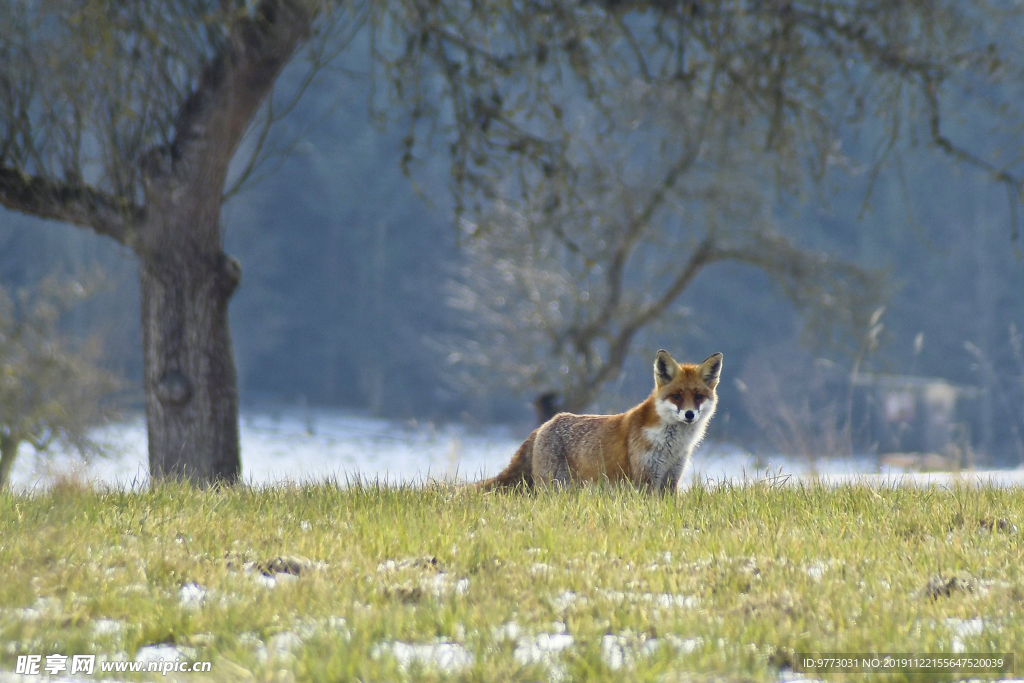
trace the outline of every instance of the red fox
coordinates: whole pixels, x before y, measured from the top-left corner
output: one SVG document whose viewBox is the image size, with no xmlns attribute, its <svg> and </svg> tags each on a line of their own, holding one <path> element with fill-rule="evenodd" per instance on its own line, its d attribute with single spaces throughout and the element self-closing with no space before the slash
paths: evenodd
<svg viewBox="0 0 1024 683">
<path fill-rule="evenodd" d="M 678 364 L 666 350 L 659 350 L 654 365 L 655 388 L 647 399 L 627 412 L 614 415 L 594 415 L 558 414 L 532 432 L 518 450 L 507 468 L 498 475 L 479 484 L 484 490 L 539 484 L 566 484 L 599 480 L 627 481 L 640 488 L 659 491 L 674 491 L 696 445 L 701 441 L 717 405 L 716 388 L 719 382 L 723 358 L 722 353 L 715 353 L 700 364 Z"/>
</svg>

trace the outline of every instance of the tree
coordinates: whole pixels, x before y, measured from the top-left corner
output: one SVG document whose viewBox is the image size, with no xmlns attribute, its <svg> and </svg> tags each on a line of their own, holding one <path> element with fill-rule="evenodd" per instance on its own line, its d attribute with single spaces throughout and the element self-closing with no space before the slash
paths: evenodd
<svg viewBox="0 0 1024 683">
<path fill-rule="evenodd" d="M 95 339 L 82 344 L 66 338 L 59 330 L 60 317 L 90 293 L 90 289 L 77 282 L 67 282 L 51 276 L 45 280 L 34 294 L 23 292 L 14 300 L 0 286 L 0 490 L 6 487 L 21 444 L 27 442 L 38 452 L 46 451 L 55 442 L 71 446 L 84 453 L 96 450 L 88 431 L 114 415 L 110 399 L 120 387 L 119 379 L 97 365 L 100 347 Z"/>
<path fill-rule="evenodd" d="M 198 481 L 236 480 L 240 473 L 237 384 L 228 324 L 227 305 L 240 279 L 240 265 L 222 250 L 221 207 L 227 188 L 229 165 L 241 140 L 263 110 L 269 123 L 277 113 L 262 109 L 282 68 L 314 35 L 324 8 L 312 0 L 262 0 L 258 2 L 185 0 L 153 3 L 54 0 L 36 3 L 4 3 L 0 11 L 0 206 L 84 227 L 132 249 L 139 262 L 145 391 L 151 477 L 185 477 Z M 322 54 L 312 51 L 311 73 Z"/>
<path fill-rule="evenodd" d="M 539 234 L 531 236 L 527 219 L 508 218 L 487 226 L 479 238 L 466 240 L 466 263 L 452 285 L 450 304 L 464 314 L 466 332 L 449 341 L 456 383 L 468 388 L 494 386 L 495 380 L 518 391 L 543 391 L 538 401 L 554 386 L 560 398 L 559 409 L 579 413 L 597 399 L 605 385 L 620 376 L 632 344 L 644 330 L 677 339 L 688 321 L 688 313 L 674 304 L 703 269 L 727 261 L 745 263 L 766 271 L 805 318 L 807 330 L 820 345 L 825 337 L 834 337 L 833 345 L 852 338 L 852 332 L 866 325 L 871 310 L 885 296 L 886 284 L 881 273 L 844 263 L 824 254 L 799 248 L 776 233 L 763 229 L 707 231 L 696 245 L 684 235 L 659 232 L 659 226 L 645 225 L 642 238 L 595 221 L 608 231 L 599 242 L 582 241 L 575 251 L 546 232 L 546 224 L 538 220 L 531 225 Z M 562 233 L 581 236 L 561 222 Z M 719 311 L 701 310 L 700 315 L 720 315 Z M 627 260 L 635 272 L 625 273 Z"/>
<path fill-rule="evenodd" d="M 288 106 L 264 108 L 279 73 L 302 45 L 312 45 L 310 74 L 323 62 L 316 49 L 337 38 L 341 45 L 369 19 L 376 53 L 412 120 L 405 162 L 409 168 L 427 131 L 449 132 L 458 210 L 479 227 L 500 198 L 523 216 L 545 215 L 544 228 L 610 292 L 610 320 L 636 301 L 621 293 L 638 281 L 632 255 L 654 253 L 659 235 L 683 236 L 697 255 L 709 253 L 701 236 L 662 230 L 686 187 L 711 197 L 731 187 L 727 176 L 710 183 L 721 159 L 725 168 L 768 179 L 788 198 L 845 160 L 836 144 L 844 121 L 883 116 L 894 141 L 914 133 L 961 161 L 983 169 L 1017 196 L 1021 187 L 1016 158 L 997 166 L 988 151 L 959 146 L 944 127 L 949 90 L 960 85 L 998 121 L 1012 84 L 1024 82 L 1015 53 L 1003 46 L 1016 37 L 1020 8 L 975 2 L 784 2 L 777 0 L 701 2 L 580 2 L 500 0 L 337 4 L 305 0 L 176 0 L 158 3 L 44 0 L 0 5 L 0 204 L 14 210 L 78 225 L 124 244 L 139 258 L 146 402 L 151 475 L 233 481 L 239 474 L 237 387 L 226 310 L 240 276 L 239 264 L 223 252 L 220 217 L 232 158 L 246 130 L 256 130 L 255 159 L 262 158 L 259 119 L 270 123 Z M 600 216 L 590 198 L 613 189 L 636 204 L 619 218 L 616 242 L 594 242 L 608 266 L 597 271 L 563 222 Z M 766 229 L 756 234 L 737 230 L 745 219 L 734 216 L 709 245 L 712 254 L 742 249 L 752 260 L 778 261 L 757 246 L 788 244 Z M 568 330 L 566 348 L 586 344 L 587 324 Z M 594 368 L 611 356 L 605 341 L 589 360 Z"/>
<path fill-rule="evenodd" d="M 672 315 L 680 296 L 701 270 L 716 262 L 739 261 L 765 270 L 808 317 L 809 331 L 842 346 L 867 326 L 880 294 L 877 275 L 827 257 L 778 228 L 787 209 L 848 171 L 875 174 L 905 146 L 924 142 L 1005 187 L 1012 207 L 1020 199 L 1024 169 L 1020 148 L 1019 82 L 1024 62 L 1017 43 L 1023 10 L 1000 3 L 729 0 L 710 2 L 425 2 L 395 4 L 393 23 L 412 27 L 403 50 L 385 56 L 401 97 L 421 121 L 407 141 L 409 164 L 426 133 L 445 128 L 453 159 L 453 186 L 472 241 L 469 266 L 454 296 L 456 306 L 472 314 L 474 337 L 451 357 L 463 366 L 475 363 L 494 376 L 542 389 L 559 376 L 567 410 L 590 404 L 603 384 L 617 376 L 638 332 Z M 979 146 L 959 142 L 949 113 L 965 108 L 998 133 Z M 858 134 L 877 137 L 872 158 L 850 159 L 843 144 Z M 503 373 L 488 352 L 497 344 L 515 357 Z M 430 64 L 443 76 L 439 85 L 425 79 Z"/>
</svg>

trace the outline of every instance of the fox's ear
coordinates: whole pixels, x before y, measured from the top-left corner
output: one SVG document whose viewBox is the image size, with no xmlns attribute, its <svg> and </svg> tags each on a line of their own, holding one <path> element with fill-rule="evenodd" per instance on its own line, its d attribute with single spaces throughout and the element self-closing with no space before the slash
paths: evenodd
<svg viewBox="0 0 1024 683">
<path fill-rule="evenodd" d="M 706 359 L 700 366 L 702 380 L 713 390 L 719 382 L 723 359 L 722 353 L 715 353 Z"/>
<path fill-rule="evenodd" d="M 667 351 L 662 349 L 658 351 L 654 365 L 654 375 L 657 387 L 661 387 L 671 382 L 679 373 L 679 366 Z"/>
</svg>

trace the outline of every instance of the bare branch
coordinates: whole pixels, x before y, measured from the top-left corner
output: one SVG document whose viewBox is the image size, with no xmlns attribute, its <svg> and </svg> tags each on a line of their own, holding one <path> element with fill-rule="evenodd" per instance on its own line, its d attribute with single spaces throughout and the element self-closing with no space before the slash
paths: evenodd
<svg viewBox="0 0 1024 683">
<path fill-rule="evenodd" d="M 175 135 L 169 151 L 170 159 L 161 159 L 161 149 L 146 155 L 144 173 L 151 178 L 170 171 L 190 153 L 222 161 L 230 157 L 280 71 L 291 57 L 298 45 L 310 35 L 316 6 L 303 0 L 262 0 L 251 15 L 243 15 L 234 21 L 222 50 L 205 68 L 196 88 L 180 108 L 174 125 Z M 208 148 L 212 126 L 223 129 L 216 139 L 229 146 L 228 150 Z M 164 165 L 161 161 L 170 161 L 170 168 Z"/>
<path fill-rule="evenodd" d="M 308 133 L 335 112 L 335 107 L 344 94 L 339 92 L 333 105 L 329 107 L 314 121 L 295 134 L 288 143 L 280 146 L 271 143 L 271 130 L 294 110 L 321 72 L 343 51 L 350 45 L 368 20 L 367 12 L 361 12 L 351 18 L 341 30 L 338 26 L 339 18 L 332 15 L 323 30 L 323 36 L 308 51 L 308 65 L 298 85 L 293 88 L 286 102 L 281 106 L 275 105 L 275 92 L 270 93 L 259 122 L 252 151 L 244 167 L 232 184 L 223 194 L 224 201 L 249 189 L 278 170 L 287 158 L 294 152 L 300 141 L 308 137 Z M 273 157 L 277 157 L 277 162 L 271 168 L 256 172 Z M 254 135 L 251 129 L 248 135 Z"/>
<path fill-rule="evenodd" d="M 135 231 L 145 217 L 145 209 L 121 198 L 109 195 L 83 184 L 73 185 L 56 183 L 48 179 L 31 176 L 17 169 L 0 165 L 0 202 L 5 208 L 30 214 L 43 218 L 62 221 L 89 228 L 122 244 L 131 246 L 134 241 Z"/>
</svg>

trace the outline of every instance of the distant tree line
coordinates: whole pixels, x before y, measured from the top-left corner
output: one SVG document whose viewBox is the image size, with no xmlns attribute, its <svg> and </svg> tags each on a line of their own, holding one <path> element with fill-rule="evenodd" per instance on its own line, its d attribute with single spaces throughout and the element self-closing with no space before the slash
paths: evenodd
<svg viewBox="0 0 1024 683">
<path fill-rule="evenodd" d="M 736 310 L 758 300 L 756 314 L 789 343 L 798 319 L 822 353 L 859 353 L 858 339 L 886 288 L 872 269 L 889 267 L 894 284 L 927 282 L 942 253 L 974 275 L 986 339 L 965 323 L 958 351 L 935 352 L 952 374 L 985 360 L 990 385 L 1005 365 L 997 322 L 1017 303 L 996 298 L 1021 273 L 991 241 L 968 240 L 960 225 L 929 259 L 931 228 L 909 221 L 898 205 L 935 181 L 940 156 L 1006 192 L 1001 210 L 1014 206 L 1020 191 L 1020 159 L 995 155 L 1019 136 L 1020 11 L 997 3 L 631 3 L 399 3 L 334 6 L 296 0 L 264 0 L 258 3 L 169 3 L 158 8 L 85 3 L 4 6 L 0 32 L 0 203 L 15 211 L 82 225 L 123 245 L 141 265 L 142 355 L 152 474 L 232 479 L 238 473 L 237 396 L 226 305 L 239 281 L 238 263 L 224 247 L 232 245 L 250 265 L 252 298 L 238 302 L 243 387 L 392 412 L 465 411 L 499 419 L 525 400 L 508 392 L 557 389 L 569 407 L 582 408 L 626 390 L 637 350 L 656 343 L 699 355 L 731 343 L 740 354 L 765 340 Z M 314 144 L 283 148 L 281 171 L 252 188 L 275 140 L 287 143 L 281 123 Z M 981 137 L 948 117 L 952 110 L 997 133 Z M 352 135 L 380 117 L 395 119 L 387 134 Z M 316 130 L 342 131 L 351 146 L 339 151 Z M 410 193 L 396 166 L 419 181 L 422 195 Z M 957 338 L 949 324 L 926 341 Z M 928 192 L 927 207 L 958 196 Z M 975 337 L 975 360 L 956 361 Z M 338 57 L 344 44 L 373 48 Z M 452 193 L 442 193 L 438 179 L 447 170 Z M 360 87 L 338 74 L 366 73 Z M 452 210 L 463 226 L 446 232 Z M 323 130 L 304 124 L 327 115 Z"/>
</svg>

